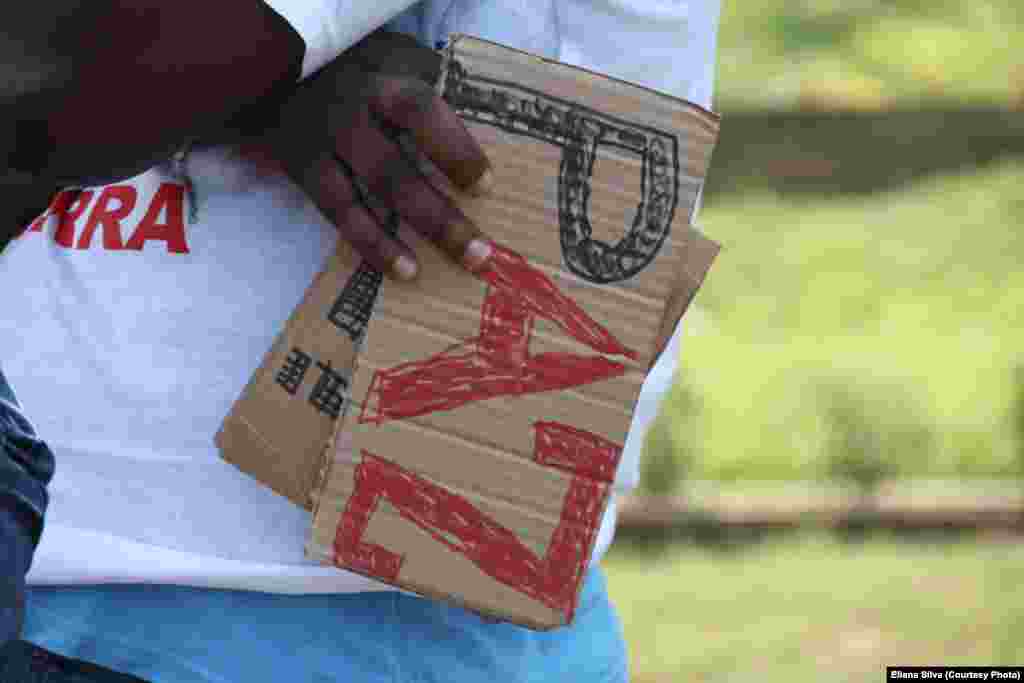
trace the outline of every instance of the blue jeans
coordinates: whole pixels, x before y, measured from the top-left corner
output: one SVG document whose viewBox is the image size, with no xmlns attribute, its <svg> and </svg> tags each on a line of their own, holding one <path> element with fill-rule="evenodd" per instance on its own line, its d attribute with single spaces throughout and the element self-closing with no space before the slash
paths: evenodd
<svg viewBox="0 0 1024 683">
<path fill-rule="evenodd" d="M 619 620 L 608 599 L 604 574 L 594 567 L 586 578 L 573 625 L 542 633 L 504 623 L 492 623 L 458 607 L 395 592 L 297 596 L 151 585 L 29 588 L 24 638 L 53 651 L 161 683 L 293 681 L 390 683 L 415 681 L 455 683 L 502 682 L 627 682 L 627 658 Z"/>
<path fill-rule="evenodd" d="M 54 473 L 54 456 L 48 446 L 36 434 L 32 425 L 25 417 L 13 391 L 0 368 L 0 496 L 13 506 L 17 505 L 21 511 L 32 518 L 32 528 L 28 530 L 34 545 L 41 531 L 41 523 L 48 501 L 46 487 Z"/>
<path fill-rule="evenodd" d="M 17 635 L 23 618 L 24 578 L 29 568 L 34 549 L 41 533 L 43 516 L 48 503 L 46 487 L 53 475 L 54 461 L 52 452 L 36 435 L 31 424 L 26 420 L 11 388 L 0 369 L 0 548 L 4 549 L 0 557 L 0 650 Z"/>
</svg>

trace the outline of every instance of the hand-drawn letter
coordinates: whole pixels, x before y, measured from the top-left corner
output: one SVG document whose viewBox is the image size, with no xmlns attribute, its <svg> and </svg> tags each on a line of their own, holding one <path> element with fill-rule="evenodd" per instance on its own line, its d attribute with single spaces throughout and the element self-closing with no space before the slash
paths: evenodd
<svg viewBox="0 0 1024 683">
<path fill-rule="evenodd" d="M 608 115 L 581 105 L 511 82 L 470 74 L 456 59 L 450 59 L 445 76 L 443 98 L 465 119 L 494 126 L 511 133 L 551 143 L 564 150 L 558 172 L 558 197 L 561 250 L 567 270 L 588 281 L 601 284 L 623 281 L 637 275 L 654 260 L 668 236 L 679 197 L 679 143 L 675 135 Z M 589 216 L 589 202 L 594 164 L 600 147 L 609 147 L 638 156 L 641 161 L 641 198 L 634 218 L 623 239 L 613 245 L 594 238 Z"/>
<path fill-rule="evenodd" d="M 541 317 L 554 323 L 568 335 L 601 353 L 636 359 L 638 354 L 626 348 L 606 329 L 587 315 L 573 300 L 558 290 L 554 282 L 540 271 L 530 266 L 522 256 L 495 244 L 489 268 L 478 275 L 489 284 L 483 305 L 479 336 L 448 349 L 433 357 L 377 371 L 371 381 L 360 418 L 361 423 L 379 424 L 388 420 L 414 417 L 441 410 L 450 410 L 471 402 L 497 397 L 566 389 L 622 375 L 627 370 L 625 365 L 598 355 L 589 356 L 566 353 L 530 354 L 529 346 L 535 319 Z"/>
<path fill-rule="evenodd" d="M 469 500 L 404 468 L 364 450 L 355 471 L 355 487 L 337 528 L 334 549 L 336 564 L 389 581 L 396 582 L 404 559 L 400 554 L 363 540 L 367 526 L 382 498 L 388 501 L 403 518 L 417 525 L 444 546 L 468 558 L 486 574 L 564 614 L 567 623 L 572 619 L 573 605 L 599 523 L 599 517 L 621 453 L 621 446 L 594 434 L 555 422 L 536 422 L 534 460 L 542 465 L 574 472 L 563 502 L 561 517 L 543 557 L 539 557 L 509 530 L 474 506 Z"/>
</svg>

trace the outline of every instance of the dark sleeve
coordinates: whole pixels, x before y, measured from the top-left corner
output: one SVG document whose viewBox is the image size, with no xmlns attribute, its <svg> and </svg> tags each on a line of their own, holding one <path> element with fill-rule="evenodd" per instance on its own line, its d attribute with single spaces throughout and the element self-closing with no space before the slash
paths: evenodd
<svg viewBox="0 0 1024 683">
<path fill-rule="evenodd" d="M 0 67 L 6 71 L 0 104 L 3 108 L 0 149 L 6 148 L 7 168 L 33 173 L 63 185 L 89 185 L 130 177 L 165 159 L 186 140 L 201 135 L 253 103 L 294 84 L 300 76 L 305 43 L 287 21 L 260 0 L 136 0 L 34 0 L 28 3 L 14 3 L 0 13 L 4 28 L 0 41 Z"/>
<path fill-rule="evenodd" d="M 23 415 L 11 388 L 0 370 L 0 549 L 0 648 L 19 633 L 23 618 L 25 578 L 29 568 L 34 550 L 42 533 L 43 519 L 48 500 L 46 488 L 54 473 L 54 458 L 50 449 L 36 434 L 31 424 Z"/>
</svg>

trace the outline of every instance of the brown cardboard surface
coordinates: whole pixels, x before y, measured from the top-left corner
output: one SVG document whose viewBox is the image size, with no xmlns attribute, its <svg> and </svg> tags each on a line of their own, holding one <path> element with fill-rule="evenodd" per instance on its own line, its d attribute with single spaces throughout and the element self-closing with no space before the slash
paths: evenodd
<svg viewBox="0 0 1024 683">
<path fill-rule="evenodd" d="M 329 403 L 320 409 L 309 400 L 322 395 L 329 399 L 333 374 L 348 382 L 355 364 L 356 342 L 326 321 L 333 305 L 354 271 L 351 246 L 342 242 L 322 273 L 317 276 L 225 420 L 215 438 L 223 458 L 301 507 L 312 509 L 311 495 L 317 489 L 316 481 L 324 466 L 324 450 L 336 423 Z"/>
<path fill-rule="evenodd" d="M 421 261 L 421 278 L 414 284 L 379 279 L 344 244 L 312 287 L 217 434 L 224 458 L 315 513 L 307 553 L 319 560 L 532 628 L 545 629 L 568 623 L 572 615 L 642 380 L 704 279 L 719 247 L 688 225 L 718 132 L 718 117 L 691 104 L 632 85 L 467 37 L 455 37 L 449 44 L 439 91 L 456 110 L 492 160 L 495 188 L 488 197 L 455 199 L 494 242 L 496 253 L 490 265 L 475 276 L 454 266 L 415 234 L 401 234 Z M 332 417 L 311 401 L 327 360 L 344 384 L 345 409 Z M 308 365 L 301 384 L 285 391 L 299 358 Z M 366 328 L 351 332 L 358 310 Z M 330 322 L 339 304 L 348 312 Z"/>
</svg>

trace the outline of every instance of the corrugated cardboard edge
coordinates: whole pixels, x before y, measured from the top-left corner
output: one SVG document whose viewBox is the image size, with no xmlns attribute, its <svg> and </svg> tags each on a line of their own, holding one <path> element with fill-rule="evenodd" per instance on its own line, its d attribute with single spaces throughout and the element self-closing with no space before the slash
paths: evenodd
<svg viewBox="0 0 1024 683">
<path fill-rule="evenodd" d="M 231 458 L 230 454 L 258 450 L 268 453 L 272 457 L 284 460 L 287 456 L 272 447 L 248 421 L 238 414 L 233 407 L 213 439 L 219 450 L 220 457 L 246 475 L 255 478 L 242 464 Z M 261 484 L 268 486 L 276 493 L 285 497 L 295 504 L 308 509 L 308 495 L 304 495 L 301 489 L 297 491 L 291 487 L 283 486 L 278 478 L 258 478 Z M 242 392 L 239 402 L 254 390 L 261 373 L 255 372 Z M 283 332 L 268 351 L 263 363 L 273 355 L 284 341 Z"/>
<path fill-rule="evenodd" d="M 241 450 L 231 446 L 240 442 L 246 443 L 249 448 L 257 448 L 269 452 L 279 459 L 287 460 L 288 456 L 271 447 L 254 427 L 238 414 L 238 407 L 244 404 L 244 399 L 254 391 L 259 380 L 265 372 L 271 371 L 269 363 L 274 354 L 287 342 L 293 321 L 298 315 L 301 308 L 312 298 L 318 284 L 330 266 L 332 259 L 317 274 L 306 290 L 301 301 L 296 305 L 281 331 L 261 360 L 260 364 L 233 405 L 214 438 L 221 458 L 249 476 L 255 476 L 248 473 L 243 466 L 230 458 L 230 454 Z M 258 481 L 305 510 L 313 510 L 314 491 L 318 490 L 319 481 L 315 479 L 296 489 L 283 485 L 281 480 L 274 478 L 265 478 Z"/>
<path fill-rule="evenodd" d="M 717 128 L 720 124 L 721 116 L 716 113 L 688 100 L 674 96 L 659 90 L 630 81 L 618 78 L 596 71 L 539 55 L 467 34 L 457 33 L 451 35 L 447 44 L 442 53 L 442 65 L 441 76 L 438 83 L 439 93 L 444 93 L 444 81 L 447 71 L 448 61 L 454 53 L 455 47 L 458 42 L 464 39 L 487 44 L 519 54 L 542 63 L 589 74 L 601 79 L 627 85 L 686 106 L 697 111 L 714 122 Z"/>
<path fill-rule="evenodd" d="M 687 235 L 686 246 L 675 285 L 666 303 L 659 330 L 651 367 L 658 361 L 682 317 L 688 309 L 706 278 L 721 249 L 721 245 L 707 237 L 690 224 L 685 227 Z"/>
<path fill-rule="evenodd" d="M 502 615 L 462 600 L 458 596 L 434 590 L 426 585 L 411 584 L 403 586 L 403 590 L 411 590 L 424 597 L 440 602 L 451 604 L 476 614 L 487 620 L 525 627 L 535 631 L 549 631 L 566 626 L 566 623 L 552 624 L 533 620 L 525 616 L 518 617 L 514 622 L 510 621 L 507 615 Z M 577 591 L 577 602 L 583 587 L 584 581 L 580 581 Z M 374 577 L 369 577 L 379 581 L 381 579 Z"/>
<path fill-rule="evenodd" d="M 329 438 L 324 445 L 320 455 L 320 466 L 317 470 L 316 476 L 309 494 L 309 508 L 312 513 L 312 519 L 316 520 L 318 513 L 323 491 L 326 486 L 331 468 L 334 461 L 334 455 L 339 435 L 344 428 L 348 413 L 347 412 L 338 421 Z M 304 548 L 304 554 L 307 559 L 321 559 L 311 554 L 311 545 L 313 541 L 313 523 L 311 522 Z M 358 354 L 352 370 L 352 376 L 354 376 L 358 365 Z"/>
</svg>

